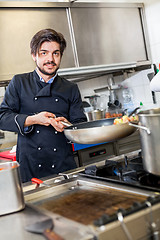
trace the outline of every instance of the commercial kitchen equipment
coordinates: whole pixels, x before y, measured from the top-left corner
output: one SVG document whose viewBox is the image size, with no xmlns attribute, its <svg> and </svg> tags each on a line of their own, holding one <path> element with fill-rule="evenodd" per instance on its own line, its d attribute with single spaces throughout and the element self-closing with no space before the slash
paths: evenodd
<svg viewBox="0 0 160 240">
<path fill-rule="evenodd" d="M 19 168 L 19 163 L 15 161 L 13 162 L 6 162 L 0 163 L 0 195 L 1 193 L 0 202 L 0 216 L 11 213 L 19 211 L 23 209 L 24 209 L 25 206 L 24 199 L 20 177 Z"/>
<path fill-rule="evenodd" d="M 89 77 L 101 76 L 104 74 L 116 73 L 121 74 L 125 71 L 137 71 L 144 69 L 151 68 L 150 53 L 144 10 L 144 4 L 138 3 L 122 3 L 86 2 L 58 2 L 8 1 L 2 1 L 0 4 L 0 13 L 2 23 L 0 41 L 6 44 L 8 48 L 1 46 L 2 59 L 1 63 L 0 86 L 6 86 L 15 73 L 21 73 L 26 72 L 30 69 L 33 69 L 33 62 L 26 47 L 35 32 L 42 28 L 55 28 L 55 23 L 60 32 L 62 32 L 67 41 L 67 48 L 64 54 L 59 72 L 60 75 L 72 80 L 84 80 Z M 101 43 L 97 49 L 97 43 L 101 38 Z M 25 38 L 21 33 L 25 30 Z M 12 60 L 8 66 L 8 59 Z M 34 23 L 34 29 L 30 27 Z M 5 26 L 9 27 L 7 32 Z M 23 65 L 19 64 L 21 62 L 25 63 Z M 82 34 L 85 38 L 81 38 Z M 127 31 L 131 34 L 126 34 Z M 134 36 L 136 36 L 137 42 Z"/>
<path fill-rule="evenodd" d="M 10 236 L 6 233 L 11 232 L 11 227 L 14 222 L 18 223 L 16 229 L 12 228 L 12 235 L 12 239 L 21 240 L 27 239 L 40 240 L 45 238 L 37 234 L 29 233 L 26 229 L 27 226 L 46 219 L 50 216 L 53 220 L 54 226 L 54 231 L 66 240 L 98 239 L 102 240 L 109 239 L 136 239 L 158 239 L 160 228 L 160 190 L 159 177 L 154 178 L 152 174 L 147 173 L 143 168 L 140 150 L 131 153 L 104 160 L 98 163 L 84 167 L 79 168 L 62 174 L 58 176 L 53 176 L 43 179 L 46 184 L 50 185 L 50 187 L 41 186 L 36 189 L 34 185 L 30 183 L 24 184 L 23 188 L 26 205 L 26 208 L 21 212 L 4 216 L 0 218 L 1 232 L 2 239 L 10 239 Z"/>
<path fill-rule="evenodd" d="M 140 134 L 142 147 L 143 157 L 143 163 L 145 170 L 153 174 L 160 176 L 160 162 L 159 160 L 160 152 L 159 148 L 160 136 L 159 132 L 160 128 L 160 108 L 154 108 L 156 109 L 151 109 L 139 112 L 139 124 L 134 127 L 138 128 L 140 130 Z M 130 125 L 134 126 L 132 123 Z"/>
</svg>

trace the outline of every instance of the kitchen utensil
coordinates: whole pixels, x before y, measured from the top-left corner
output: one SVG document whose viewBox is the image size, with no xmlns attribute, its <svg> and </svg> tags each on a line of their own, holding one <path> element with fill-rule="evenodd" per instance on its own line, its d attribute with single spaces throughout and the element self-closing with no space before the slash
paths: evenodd
<svg viewBox="0 0 160 240">
<path fill-rule="evenodd" d="M 97 101 L 100 96 L 98 95 L 95 95 L 91 96 L 86 96 L 83 98 L 88 98 L 90 103 L 94 110 L 97 108 Z"/>
<path fill-rule="evenodd" d="M 135 126 L 131 123 L 128 125 L 132 125 L 134 127 L 139 128 L 140 132 L 140 138 L 142 147 L 143 163 L 144 168 L 147 172 L 160 176 L 160 149 L 159 145 L 160 141 L 160 133 L 159 135 L 160 129 L 160 108 L 156 108 L 158 109 L 152 109 L 144 111 L 142 111 L 138 113 L 139 117 L 139 125 L 135 125 Z"/>
<path fill-rule="evenodd" d="M 97 120 L 103 119 L 105 116 L 105 111 L 103 110 L 96 109 L 98 110 L 88 111 L 90 112 L 85 112 L 85 114 L 87 118 L 88 121 Z"/>
<path fill-rule="evenodd" d="M 26 226 L 26 228 L 25 229 L 30 232 L 39 234 L 43 234 L 44 235 L 46 239 L 51 240 L 63 240 L 65 239 L 61 237 L 61 236 L 54 232 L 52 230 L 54 226 L 53 222 L 54 221 L 50 218 L 47 219 L 42 221 L 39 221 L 33 224 Z"/>
<path fill-rule="evenodd" d="M 64 129 L 64 133 L 65 135 L 71 142 L 83 144 L 94 144 L 112 141 L 114 141 L 127 136 L 131 134 L 136 130 L 135 127 L 131 126 L 127 123 L 120 124 L 114 125 L 114 119 L 116 118 L 110 118 L 108 119 L 103 119 L 95 121 L 85 122 L 68 126 Z M 69 125 L 64 122 L 61 122 L 65 125 Z"/>
<path fill-rule="evenodd" d="M 139 107 L 136 108 L 131 112 L 130 113 L 128 116 L 130 117 L 131 116 L 135 113 L 137 113 L 137 110 L 141 108 Z"/>
<path fill-rule="evenodd" d="M 84 108 L 91 107 L 91 106 L 88 102 L 84 101 L 82 101 L 83 107 Z"/>
<path fill-rule="evenodd" d="M 40 184 L 46 186 L 46 187 L 50 187 L 51 186 L 45 183 L 40 179 L 36 178 L 33 178 L 31 179 L 32 183 L 36 183 L 37 184 L 36 188 L 39 187 Z"/>
<path fill-rule="evenodd" d="M 15 161 L 14 162 L 10 162 L 0 163 L 0 197 L 0 215 L 8 214 L 22 210 L 25 206 L 24 199 L 20 177 L 19 168 L 19 163 Z"/>
<path fill-rule="evenodd" d="M 155 64 L 153 64 L 154 70 L 155 71 L 147 74 L 148 78 L 150 81 L 151 82 L 153 78 L 157 73 L 157 68 Z M 156 100 L 155 92 L 153 91 L 151 91 L 152 95 L 152 99 L 154 104 L 156 104 L 157 101 Z"/>
</svg>

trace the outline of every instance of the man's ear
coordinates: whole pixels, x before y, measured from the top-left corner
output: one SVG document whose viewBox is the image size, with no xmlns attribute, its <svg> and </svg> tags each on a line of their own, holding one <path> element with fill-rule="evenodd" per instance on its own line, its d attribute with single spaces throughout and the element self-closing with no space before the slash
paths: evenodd
<svg viewBox="0 0 160 240">
<path fill-rule="evenodd" d="M 32 56 L 33 61 L 37 62 L 36 61 L 36 57 L 33 53 Z"/>
</svg>

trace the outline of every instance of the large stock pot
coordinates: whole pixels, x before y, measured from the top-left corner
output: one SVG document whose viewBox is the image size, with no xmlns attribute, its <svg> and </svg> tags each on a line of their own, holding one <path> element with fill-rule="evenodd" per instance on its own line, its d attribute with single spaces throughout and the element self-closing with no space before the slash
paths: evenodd
<svg viewBox="0 0 160 240">
<path fill-rule="evenodd" d="M 144 169 L 148 172 L 156 175 L 160 176 L 160 108 L 155 108 L 157 109 L 151 109 L 144 111 L 142 111 L 138 113 L 139 117 L 139 124 L 134 126 L 140 129 L 140 136 L 142 148 L 143 164 Z M 129 124 L 132 125 L 133 127 L 133 124 Z"/>
</svg>

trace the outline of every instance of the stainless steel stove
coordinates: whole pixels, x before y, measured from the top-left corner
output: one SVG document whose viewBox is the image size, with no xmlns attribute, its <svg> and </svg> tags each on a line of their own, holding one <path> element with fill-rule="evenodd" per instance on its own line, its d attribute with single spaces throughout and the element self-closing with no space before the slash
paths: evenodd
<svg viewBox="0 0 160 240">
<path fill-rule="evenodd" d="M 10 227 L 13 222 L 18 222 L 20 236 L 16 230 L 12 238 L 18 240 L 31 239 L 35 240 L 44 238 L 36 234 L 26 232 L 25 228 L 27 224 L 33 224 L 38 221 L 51 217 L 54 223 L 54 231 L 67 240 L 104 240 L 108 239 L 115 240 L 119 239 L 128 240 L 149 240 L 153 239 L 156 240 L 160 239 L 160 195 L 159 178 L 152 179 L 153 176 L 144 171 L 140 150 L 129 154 L 119 156 L 99 162 L 67 172 L 55 177 L 55 176 L 42 179 L 48 186 L 41 185 L 37 188 L 31 183 L 23 185 L 24 194 L 26 205 L 25 210 L 15 214 L 1 217 L 0 224 L 2 229 L 1 236 L 3 239 L 7 239 L 7 232 L 9 232 Z"/>
<path fill-rule="evenodd" d="M 65 235 L 66 239 L 98 239 L 103 240 L 110 239 L 114 240 L 119 239 L 128 240 L 160 239 L 160 178 L 152 175 L 144 171 L 142 162 L 141 151 L 137 151 L 126 155 L 114 157 L 114 158 L 95 163 L 88 166 L 79 168 L 72 172 L 61 175 L 61 180 L 57 182 L 53 179 L 47 179 L 46 183 L 51 185 L 51 188 L 43 187 L 33 191 L 31 194 L 26 194 L 26 200 L 31 203 L 39 209 L 46 211 L 52 216 L 57 230 L 61 224 L 64 228 L 67 224 L 69 231 L 73 225 L 77 228 L 77 236 L 73 236 L 71 232 Z M 60 233 L 64 238 L 63 231 L 56 231 Z"/>
</svg>

